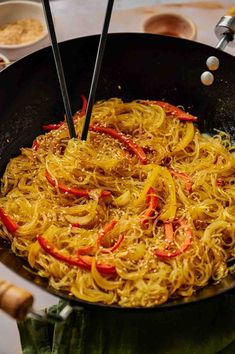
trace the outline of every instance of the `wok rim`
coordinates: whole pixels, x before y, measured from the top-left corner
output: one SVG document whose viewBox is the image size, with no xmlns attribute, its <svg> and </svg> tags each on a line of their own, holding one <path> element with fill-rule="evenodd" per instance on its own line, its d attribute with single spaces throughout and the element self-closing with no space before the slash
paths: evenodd
<svg viewBox="0 0 235 354">
<path fill-rule="evenodd" d="M 50 294 L 68 301 L 73 305 L 74 304 L 83 306 L 87 308 L 99 308 L 99 309 L 130 312 L 136 311 L 140 312 L 145 311 L 160 311 L 174 309 L 191 304 L 191 305 L 220 295 L 226 293 L 235 288 L 235 274 L 230 274 L 217 283 L 211 283 L 202 288 L 198 289 L 195 294 L 189 297 L 181 297 L 177 299 L 168 301 L 160 305 L 148 307 L 129 307 L 122 306 L 115 304 L 111 305 L 102 303 L 98 303 L 81 300 L 75 297 L 56 290 L 50 287 L 47 282 L 47 286 L 43 286 L 34 280 L 31 279 L 27 276 L 18 273 L 19 269 L 9 265 L 4 259 L 6 252 L 19 261 L 20 259 L 21 266 L 24 267 L 23 262 L 27 263 L 27 267 L 30 268 L 26 260 L 22 261 L 20 257 L 12 253 L 12 251 L 6 247 L 1 248 L 1 243 L 0 245 L 0 262 L 13 271 L 22 278 L 23 278 Z M 108 34 L 108 39 L 118 37 L 134 37 L 149 38 L 155 40 L 165 37 L 165 41 L 171 41 L 189 43 L 199 48 L 202 47 L 206 48 L 211 56 L 214 53 L 231 57 L 235 61 L 235 57 L 231 54 L 226 52 L 222 52 L 215 48 L 207 44 L 202 43 L 183 38 L 170 37 L 161 35 L 137 32 L 117 32 Z M 2 71 L 6 76 L 7 70 L 14 70 L 15 66 L 19 65 L 23 62 L 29 60 L 33 60 L 41 53 L 50 51 L 50 46 L 48 46 L 25 56 L 13 63 Z M 92 35 L 70 39 L 59 43 L 60 46 L 64 46 L 68 43 L 75 43 L 78 41 L 95 38 L 99 38 L 99 34 Z M 223 285 L 228 281 L 230 284 L 223 287 Z M 210 289 L 212 290 L 210 294 Z"/>
<path fill-rule="evenodd" d="M 91 309 L 98 309 L 129 312 L 162 311 L 174 309 L 196 304 L 221 295 L 235 289 L 235 273 L 231 273 L 229 274 L 218 282 L 213 282 L 195 291 L 192 296 L 183 297 L 179 297 L 175 299 L 169 299 L 163 304 L 152 306 L 121 306 L 117 304 L 107 304 L 99 302 L 91 302 L 74 297 L 76 296 L 71 296 L 63 292 L 58 291 L 50 286 L 47 278 L 43 278 L 36 274 L 35 270 L 31 268 L 25 259 L 14 254 L 10 248 L 6 247 L 1 248 L 2 245 L 0 241 L 0 262 L 20 277 L 28 281 L 31 285 L 35 285 L 40 289 L 58 298 L 69 302 L 71 306 L 82 306 Z M 7 257 L 16 260 L 9 267 L 9 262 L 3 260 Z M 36 280 L 31 279 L 33 273 L 34 271 Z M 222 286 L 227 282 L 231 283 L 226 287 Z M 40 277 L 40 283 L 38 280 Z"/>
</svg>

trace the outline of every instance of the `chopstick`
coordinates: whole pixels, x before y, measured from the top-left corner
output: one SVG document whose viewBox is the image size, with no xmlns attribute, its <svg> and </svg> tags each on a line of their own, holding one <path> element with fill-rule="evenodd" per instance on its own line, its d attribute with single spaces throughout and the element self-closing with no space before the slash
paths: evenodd
<svg viewBox="0 0 235 354">
<path fill-rule="evenodd" d="M 68 126 L 69 132 L 71 138 L 75 138 L 76 136 L 72 114 L 69 98 L 67 88 L 63 67 L 62 63 L 58 44 L 57 40 L 53 21 L 50 7 L 49 0 L 42 0 L 43 7 L 47 25 L 48 31 L 50 36 L 53 53 L 57 72 L 58 77 L 63 101 L 65 111 L 66 115 L 66 121 Z"/>
<path fill-rule="evenodd" d="M 113 6 L 114 0 L 108 0 L 104 22 L 102 32 L 99 43 L 94 70 L 90 89 L 86 113 L 82 129 L 81 138 L 81 140 L 86 140 L 87 138 L 89 127 L 92 110 L 95 98 L 96 91 L 100 72 L 100 70 L 103 58 L 107 36 Z"/>
</svg>

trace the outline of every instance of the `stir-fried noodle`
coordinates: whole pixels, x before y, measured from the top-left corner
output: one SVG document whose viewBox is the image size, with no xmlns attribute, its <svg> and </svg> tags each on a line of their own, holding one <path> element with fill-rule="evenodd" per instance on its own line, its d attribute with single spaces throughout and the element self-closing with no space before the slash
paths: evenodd
<svg viewBox="0 0 235 354">
<path fill-rule="evenodd" d="M 228 261 L 235 258 L 235 158 L 229 136 L 221 131 L 212 137 L 201 134 L 194 124 L 197 118 L 171 105 L 156 101 L 134 101 L 127 104 L 116 98 L 98 102 L 94 105 L 88 140 L 70 139 L 66 123 L 44 126 L 49 132 L 35 139 L 32 148 L 22 148 L 20 155 L 10 161 L 2 178 L 0 204 L 0 237 L 10 240 L 14 253 L 27 259 L 30 265 L 40 276 L 48 278 L 52 287 L 87 301 L 126 306 L 151 306 L 161 304 L 172 298 L 191 295 L 210 281 L 218 281 L 229 273 Z M 78 138 L 81 131 L 84 115 L 84 111 L 75 113 L 74 120 Z"/>
</svg>

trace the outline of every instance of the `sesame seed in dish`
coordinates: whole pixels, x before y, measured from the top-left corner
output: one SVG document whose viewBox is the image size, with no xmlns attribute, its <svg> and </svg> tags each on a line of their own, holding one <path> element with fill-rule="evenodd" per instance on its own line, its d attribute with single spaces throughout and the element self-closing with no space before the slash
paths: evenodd
<svg viewBox="0 0 235 354">
<path fill-rule="evenodd" d="M 21 19 L 14 22 L 4 24 L 4 25 L 0 26 L 0 44 L 9 45 L 15 45 L 33 42 L 43 35 L 44 30 L 43 26 L 41 22 L 35 19 L 25 18 L 26 19 Z"/>
</svg>

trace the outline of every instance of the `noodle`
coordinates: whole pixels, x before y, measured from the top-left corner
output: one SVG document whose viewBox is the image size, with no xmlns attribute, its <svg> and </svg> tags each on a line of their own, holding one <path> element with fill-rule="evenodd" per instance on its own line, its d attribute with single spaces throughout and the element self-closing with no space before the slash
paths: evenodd
<svg viewBox="0 0 235 354">
<path fill-rule="evenodd" d="M 21 148 L 21 154 L 10 161 L 2 178 L 0 202 L 0 237 L 10 240 L 14 253 L 27 259 L 31 267 L 41 276 L 47 278 L 53 288 L 87 301 L 121 305 L 126 307 L 158 305 L 176 297 L 189 296 L 212 281 L 219 281 L 229 273 L 228 262 L 235 257 L 235 157 L 228 133 L 217 132 L 213 137 L 201 134 L 193 123 L 197 119 L 178 108 L 169 111 L 170 105 L 155 101 L 134 101 L 126 104 L 120 99 L 114 98 L 106 101 L 100 101 L 94 104 L 88 140 L 70 139 L 66 125 L 62 123 L 45 127 L 49 132 L 38 137 L 31 148 Z M 84 113 L 78 112 L 74 117 L 76 131 L 79 137 L 82 128 Z"/>
</svg>

